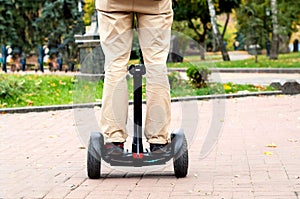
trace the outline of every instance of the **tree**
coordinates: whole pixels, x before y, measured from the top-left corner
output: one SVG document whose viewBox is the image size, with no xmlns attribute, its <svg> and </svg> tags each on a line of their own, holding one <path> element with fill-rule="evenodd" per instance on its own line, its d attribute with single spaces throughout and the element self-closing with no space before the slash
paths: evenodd
<svg viewBox="0 0 300 199">
<path fill-rule="evenodd" d="M 205 43 L 207 43 L 207 39 L 209 35 L 212 30 L 210 13 L 209 12 L 208 5 L 206 0 L 192 0 L 194 1 L 177 0 L 177 4 L 174 9 L 174 19 L 178 21 L 187 21 L 188 27 L 194 31 L 195 35 L 194 39 L 201 45 L 203 50 L 205 47 Z M 216 0 L 215 4 L 217 8 L 216 10 L 216 14 L 228 13 L 232 12 L 232 9 L 237 8 L 240 4 L 240 0 Z M 221 36 L 223 37 L 225 33 L 228 21 L 229 21 L 229 13 L 225 23 L 224 30 Z M 204 59 L 204 51 L 200 51 L 201 55 L 201 59 Z"/>
<path fill-rule="evenodd" d="M 279 41 L 278 34 L 279 30 L 277 14 L 278 14 L 277 5 L 277 4 L 276 0 L 271 0 L 271 4 L 272 18 L 272 23 L 273 27 L 272 34 L 272 43 L 271 48 L 270 59 L 278 59 L 278 51 Z"/>
<path fill-rule="evenodd" d="M 279 41 L 278 53 L 285 53 L 289 52 L 289 42 L 293 32 L 298 32 L 298 28 L 297 27 L 300 23 L 299 19 L 300 13 L 300 1 L 284 0 L 278 0 L 276 1 L 277 7 L 278 33 Z"/>
<path fill-rule="evenodd" d="M 0 43 L 6 45 L 11 45 L 16 46 L 23 49 L 23 51 L 28 52 L 36 46 L 36 38 L 37 34 L 35 30 L 35 25 L 33 22 L 39 15 L 39 11 L 42 5 L 41 1 L 35 0 L 30 1 L 16 0 L 0 0 L 1 7 L 0 8 Z"/>
<path fill-rule="evenodd" d="M 73 62 L 77 54 L 77 47 L 75 41 L 74 34 L 82 34 L 84 26 L 82 21 L 81 14 L 78 9 L 78 2 L 73 0 L 46 0 L 43 5 L 43 7 L 41 10 L 41 15 L 36 21 L 37 26 L 37 30 L 40 35 L 38 39 L 40 44 L 47 44 L 51 48 L 55 48 L 64 53 L 64 58 L 67 59 L 67 62 Z"/>
<path fill-rule="evenodd" d="M 186 22 L 187 26 L 194 31 L 195 35 L 193 39 L 195 39 L 200 45 L 200 56 L 203 61 L 205 58 L 204 53 L 205 45 L 205 41 L 207 33 L 210 29 L 209 22 L 210 24 L 210 18 L 209 13 L 207 7 L 207 2 L 204 0 L 187 1 L 183 0 L 177 0 L 174 9 L 174 18 L 177 22 L 178 21 Z"/>
<path fill-rule="evenodd" d="M 85 0 L 84 3 L 84 8 L 83 6 L 84 13 L 83 20 L 85 25 L 90 25 L 91 23 L 91 19 L 93 15 L 95 12 L 95 5 L 94 0 Z"/>
<path fill-rule="evenodd" d="M 226 18 L 223 31 L 222 33 L 222 37 L 224 38 L 230 18 L 230 13 L 231 15 L 232 11 L 238 8 L 239 8 L 240 4 L 241 4 L 241 0 L 217 0 L 215 4 L 216 10 L 216 14 L 218 15 L 224 13 L 226 13 Z"/>
<path fill-rule="evenodd" d="M 82 32 L 84 26 L 82 22 L 81 15 L 78 10 L 78 6 L 77 1 L 71 0 L 47 0 L 43 1 L 37 0 L 26 1 L 22 0 L 0 0 L 1 7 L 0 8 L 0 40 L 1 44 L 21 47 L 24 52 L 27 53 L 33 50 L 36 50 L 38 45 L 47 43 L 52 46 L 59 47 L 61 51 L 66 52 L 66 57 L 74 58 L 76 55 L 76 46 L 74 40 L 74 34 Z"/>
<path fill-rule="evenodd" d="M 271 8 L 271 4 L 270 0 L 246 0 L 241 5 L 239 9 L 237 9 L 238 30 L 240 35 L 245 35 L 245 38 L 244 42 L 247 46 L 253 44 L 258 44 L 263 47 L 268 46 L 268 42 L 269 38 L 273 38 L 273 21 L 272 16 L 274 16 Z M 284 49 L 288 49 L 289 41 L 290 36 L 291 37 L 292 33 L 298 31 L 297 25 L 299 25 L 300 7 L 300 1 L 288 0 L 276 0 L 277 14 L 277 28 L 275 24 L 275 28 L 277 29 L 277 39 L 275 38 L 280 44 L 275 44 L 274 48 L 277 45 L 284 46 Z M 283 42 L 282 38 L 288 38 Z M 280 51 L 277 52 L 280 53 Z"/>
<path fill-rule="evenodd" d="M 223 38 L 219 31 L 218 26 L 217 28 L 216 12 L 212 0 L 207 0 L 211 21 L 213 32 L 214 34 L 219 47 L 222 53 L 223 60 L 226 61 L 230 61 L 230 57 L 229 56 L 225 45 L 224 44 Z"/>
</svg>

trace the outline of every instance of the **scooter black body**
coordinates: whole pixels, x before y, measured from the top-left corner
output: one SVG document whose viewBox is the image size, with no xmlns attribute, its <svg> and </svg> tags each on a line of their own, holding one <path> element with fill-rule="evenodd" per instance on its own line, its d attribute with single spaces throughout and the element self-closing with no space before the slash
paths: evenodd
<svg viewBox="0 0 300 199">
<path fill-rule="evenodd" d="M 134 108 L 134 133 L 131 151 L 125 149 L 121 155 L 111 155 L 107 153 L 104 144 L 104 138 L 101 132 L 92 132 L 90 136 L 87 158 L 87 173 L 89 178 L 93 179 L 97 179 L 101 177 L 101 160 L 102 160 L 113 166 L 120 166 L 139 167 L 165 164 L 173 158 L 174 173 L 177 178 L 185 177 L 188 172 L 188 147 L 184 132 L 182 129 L 176 130 L 171 133 L 171 142 L 165 148 L 164 153 L 156 154 L 151 152 L 150 149 L 144 149 L 142 141 L 142 77 L 146 72 L 145 68 L 143 64 L 139 64 L 135 65 L 131 65 L 128 69 L 130 74 L 133 75 L 134 83 L 134 100 L 133 104 Z"/>
</svg>

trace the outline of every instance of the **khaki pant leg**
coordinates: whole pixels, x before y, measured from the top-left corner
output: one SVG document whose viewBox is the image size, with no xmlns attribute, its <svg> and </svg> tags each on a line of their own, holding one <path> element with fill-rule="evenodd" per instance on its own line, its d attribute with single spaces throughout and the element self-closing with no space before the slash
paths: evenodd
<svg viewBox="0 0 300 199">
<path fill-rule="evenodd" d="M 170 44 L 171 27 L 173 18 L 173 14 L 172 11 L 168 13 L 156 15 L 138 14 L 138 33 L 141 47 L 146 68 L 146 76 L 147 80 L 146 85 L 146 92 L 147 106 L 145 128 L 145 135 L 149 143 L 165 144 L 167 142 L 168 138 L 170 122 L 171 118 L 170 89 L 167 72 L 166 62 L 169 50 Z"/>
<path fill-rule="evenodd" d="M 114 12 L 110 13 L 106 12 L 98 12 L 99 27 L 99 31 L 101 43 L 105 57 L 105 76 L 102 100 L 102 104 L 100 124 L 107 142 L 123 142 L 127 139 L 126 125 L 128 110 L 128 96 L 126 76 L 127 72 L 127 66 L 130 56 L 132 40 L 132 13 L 118 12 Z"/>
</svg>

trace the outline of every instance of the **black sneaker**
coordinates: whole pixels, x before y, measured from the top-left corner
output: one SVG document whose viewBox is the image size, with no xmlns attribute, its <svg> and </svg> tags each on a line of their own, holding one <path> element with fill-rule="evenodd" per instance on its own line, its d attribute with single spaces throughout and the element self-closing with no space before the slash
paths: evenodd
<svg viewBox="0 0 300 199">
<path fill-rule="evenodd" d="M 169 149 L 167 148 L 170 148 L 166 146 L 169 144 L 151 144 L 150 142 L 150 151 L 154 154 L 161 154 L 168 153 L 169 151 Z"/>
<path fill-rule="evenodd" d="M 124 143 L 122 142 L 114 142 L 110 143 L 106 143 L 105 145 L 106 153 L 108 155 L 119 155 L 123 154 L 124 147 Z"/>
</svg>

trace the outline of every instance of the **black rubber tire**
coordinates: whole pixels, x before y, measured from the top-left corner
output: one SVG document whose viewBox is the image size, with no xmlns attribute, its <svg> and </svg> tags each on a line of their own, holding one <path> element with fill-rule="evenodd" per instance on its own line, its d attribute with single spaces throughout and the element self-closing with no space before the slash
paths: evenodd
<svg viewBox="0 0 300 199">
<path fill-rule="evenodd" d="M 175 175 L 177 178 L 181 178 L 186 177 L 186 176 L 188 172 L 188 147 L 187 142 L 185 136 L 183 139 L 183 143 L 181 148 L 177 155 L 178 156 L 174 156 L 173 161 L 174 171 Z"/>
<path fill-rule="evenodd" d="M 92 155 L 91 152 L 88 152 L 87 159 L 87 173 L 89 178 L 92 179 L 99 179 L 101 175 L 101 159 L 99 160 Z"/>
</svg>

